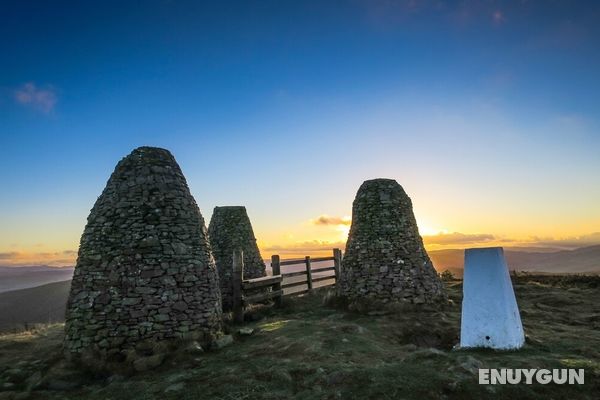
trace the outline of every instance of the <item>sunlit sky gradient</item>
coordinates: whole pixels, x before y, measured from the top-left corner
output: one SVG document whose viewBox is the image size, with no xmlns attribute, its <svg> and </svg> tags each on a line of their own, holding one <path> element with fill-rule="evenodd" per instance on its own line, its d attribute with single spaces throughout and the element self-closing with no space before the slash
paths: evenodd
<svg viewBox="0 0 600 400">
<path fill-rule="evenodd" d="M 174 153 L 207 222 L 215 205 L 246 205 L 265 258 L 273 253 L 306 254 L 344 242 L 354 194 L 363 180 L 378 177 L 395 178 L 412 197 L 418 222 L 429 249 L 490 245 L 571 247 L 600 243 L 600 40 L 600 3 L 583 1 L 359 1 L 277 1 L 200 3 L 177 1 L 117 2 L 3 2 L 0 14 L 0 265 L 41 263 L 72 264 L 86 217 L 118 160 L 140 145 L 164 146 Z"/>
</svg>

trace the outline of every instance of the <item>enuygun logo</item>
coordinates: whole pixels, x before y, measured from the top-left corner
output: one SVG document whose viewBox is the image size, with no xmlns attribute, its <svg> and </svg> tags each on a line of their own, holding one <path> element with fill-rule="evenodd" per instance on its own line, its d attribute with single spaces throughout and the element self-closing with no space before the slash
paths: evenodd
<svg viewBox="0 0 600 400">
<path fill-rule="evenodd" d="M 530 384 L 534 383 L 545 384 L 553 383 L 558 384 L 584 384 L 584 377 L 585 373 L 584 369 L 515 369 L 503 368 L 501 369 L 479 369 L 479 384 Z"/>
</svg>

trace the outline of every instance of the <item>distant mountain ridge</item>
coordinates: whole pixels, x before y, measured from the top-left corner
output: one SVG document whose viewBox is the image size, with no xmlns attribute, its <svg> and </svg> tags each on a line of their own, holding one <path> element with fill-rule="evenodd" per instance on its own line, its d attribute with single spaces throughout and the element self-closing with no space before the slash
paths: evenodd
<svg viewBox="0 0 600 400">
<path fill-rule="evenodd" d="M 65 281 L 72 278 L 74 267 L 61 267 L 39 266 L 20 266 L 16 267 L 0 266 L 0 293 L 10 291 L 29 288 L 38 286 L 53 282 Z"/>
<path fill-rule="evenodd" d="M 0 293 L 0 311 L 0 331 L 23 329 L 26 324 L 60 322 L 64 321 L 64 312 L 74 267 L 60 268 L 42 266 L 30 267 L 0 267 Z M 504 248 L 510 270 L 556 273 L 584 273 L 595 274 L 600 273 L 600 245 L 571 250 L 541 249 L 537 252 L 532 249 Z M 462 249 L 428 251 L 437 271 L 449 269 L 458 276 L 462 276 L 464 253 Z M 23 288 L 23 285 L 37 286 Z"/>
<path fill-rule="evenodd" d="M 534 251 L 505 248 L 505 253 L 510 270 L 556 273 L 600 273 L 600 245 L 596 245 L 569 250 L 561 250 L 549 251 L 546 249 L 540 249 L 540 251 Z M 440 250 L 428 251 L 429 255 L 438 271 L 449 269 L 453 271 L 460 270 L 464 267 L 464 250 L 460 249 L 448 249 L 446 250 Z"/>
</svg>

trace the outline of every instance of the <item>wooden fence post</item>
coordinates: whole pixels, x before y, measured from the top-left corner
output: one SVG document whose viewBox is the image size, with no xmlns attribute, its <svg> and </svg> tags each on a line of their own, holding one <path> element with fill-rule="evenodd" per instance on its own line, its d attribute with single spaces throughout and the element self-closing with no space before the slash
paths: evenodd
<svg viewBox="0 0 600 400">
<path fill-rule="evenodd" d="M 311 265 L 311 263 L 310 256 L 306 256 L 305 259 L 306 268 L 307 282 L 308 292 L 312 292 L 313 288 Z"/>
<path fill-rule="evenodd" d="M 281 275 L 280 264 L 280 259 L 279 255 L 272 255 L 271 260 L 272 275 L 274 276 Z M 274 299 L 275 305 L 277 306 L 281 306 L 282 302 L 282 298 L 283 294 Z M 279 290 L 281 290 L 281 282 L 274 285 L 273 284 L 273 289 L 274 291 Z"/>
<path fill-rule="evenodd" d="M 232 281 L 233 287 L 232 306 L 234 323 L 242 323 L 244 320 L 244 311 L 242 301 L 242 292 L 243 270 L 244 266 L 243 259 L 243 253 L 241 249 L 236 249 L 233 253 L 233 262 Z"/>
<path fill-rule="evenodd" d="M 336 281 L 336 285 L 340 285 L 339 284 L 341 277 L 341 272 L 342 254 L 341 250 L 337 248 L 333 249 L 334 264 Z"/>
</svg>

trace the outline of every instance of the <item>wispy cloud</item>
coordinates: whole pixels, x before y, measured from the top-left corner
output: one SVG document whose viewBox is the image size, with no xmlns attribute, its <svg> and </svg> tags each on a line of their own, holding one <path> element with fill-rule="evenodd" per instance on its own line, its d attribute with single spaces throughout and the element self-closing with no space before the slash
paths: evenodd
<svg viewBox="0 0 600 400">
<path fill-rule="evenodd" d="M 351 223 L 351 218 L 347 216 L 343 217 L 339 217 L 324 215 L 322 215 L 317 218 L 310 221 L 315 225 L 344 225 L 349 226 Z"/>
<path fill-rule="evenodd" d="M 466 234 L 458 232 L 453 232 L 451 233 L 439 233 L 435 235 L 424 235 L 423 238 L 424 243 L 428 245 L 458 245 L 482 243 L 490 242 L 498 239 L 492 234 Z"/>
<path fill-rule="evenodd" d="M 457 232 L 441 233 L 434 235 L 422 235 L 423 239 L 428 250 L 452 249 L 461 249 L 470 247 L 493 246 L 500 246 L 520 248 L 555 249 L 563 249 L 567 250 L 594 245 L 600 245 L 600 232 L 580 236 L 560 238 L 553 238 L 531 237 L 527 239 L 514 239 L 485 233 L 469 234 Z M 345 241 L 311 240 L 313 241 L 301 241 L 285 244 L 269 244 L 260 247 L 264 257 L 274 254 L 279 254 L 286 258 L 298 258 L 306 255 L 317 256 L 330 255 L 333 248 L 345 249 Z"/>
<path fill-rule="evenodd" d="M 77 250 L 70 250 L 40 252 L 18 251 L 0 252 L 0 262 L 5 265 L 15 266 L 24 265 L 46 265 L 55 266 L 74 265 L 77 254 Z"/>
<path fill-rule="evenodd" d="M 50 85 L 43 87 L 38 87 L 34 82 L 28 82 L 14 91 L 14 98 L 17 103 L 29 107 L 47 114 L 52 112 L 54 109 L 58 100 L 56 89 Z"/>
<path fill-rule="evenodd" d="M 555 248 L 571 249 L 600 244 L 600 231 L 580 236 L 562 237 L 547 237 L 533 236 L 526 238 L 500 236 L 489 233 L 469 233 L 441 231 L 435 234 L 422 234 L 423 242 L 429 249 L 458 248 L 486 246 L 528 246 L 544 248 Z M 271 246 L 264 250 L 299 253 L 303 251 L 308 253 L 324 251 L 334 247 L 344 247 L 346 238 L 352 222 L 351 217 L 347 216 L 342 217 L 323 214 L 309 222 L 313 225 L 336 228 L 342 232 L 341 240 L 337 242 L 317 241 L 309 241 L 283 246 Z"/>
<path fill-rule="evenodd" d="M 4 252 L 0 253 L 0 260 L 10 260 L 14 259 L 19 256 L 20 253 L 18 252 Z"/>
<path fill-rule="evenodd" d="M 491 245 L 505 245 L 513 247 L 520 247 L 524 246 L 528 247 L 562 249 L 574 249 L 589 246 L 600 245 L 600 232 L 596 232 L 584 235 L 565 237 L 546 237 L 532 236 L 528 238 L 510 238 L 489 234 L 465 234 L 457 232 L 451 233 L 442 233 L 435 235 L 424 235 L 423 238 L 425 245 L 446 248 L 451 247 L 462 248 L 466 246 Z"/>
<path fill-rule="evenodd" d="M 494 10 L 492 14 L 492 20 L 494 25 L 499 25 L 503 24 L 506 20 L 504 13 L 500 10 Z"/>
<path fill-rule="evenodd" d="M 600 245 L 600 232 L 594 232 L 586 235 L 565 237 L 561 238 L 543 237 L 539 237 L 535 236 L 531 237 L 528 243 L 534 244 L 541 247 L 552 247 L 570 249 L 595 245 Z"/>
</svg>

